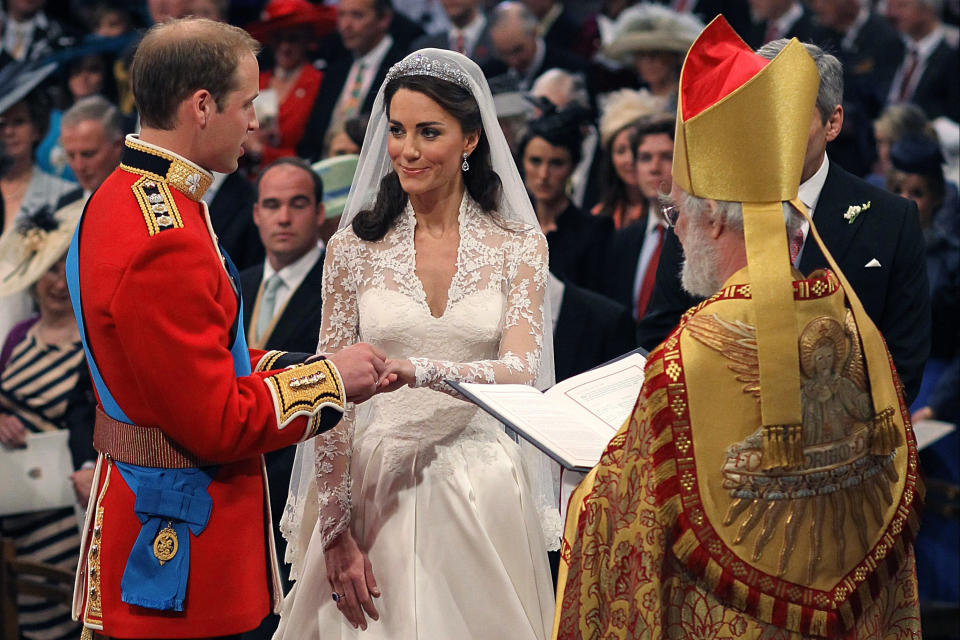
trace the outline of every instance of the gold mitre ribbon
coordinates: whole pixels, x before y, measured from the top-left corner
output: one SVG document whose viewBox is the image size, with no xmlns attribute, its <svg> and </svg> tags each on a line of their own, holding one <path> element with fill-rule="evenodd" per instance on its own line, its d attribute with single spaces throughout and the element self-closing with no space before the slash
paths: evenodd
<svg viewBox="0 0 960 640">
<path fill-rule="evenodd" d="M 772 61 L 761 61 L 740 38 L 720 15 L 707 26 L 690 49 L 681 74 L 672 179 L 688 193 L 707 199 L 743 202 L 744 231 L 759 358 L 761 414 L 765 437 L 765 463 L 771 466 L 791 466 L 802 462 L 800 362 L 792 277 L 781 202 L 796 200 L 819 81 L 817 67 L 803 46 L 794 38 Z M 726 93 L 714 103 L 697 112 L 683 101 L 710 92 Z M 721 86 L 737 75 L 750 77 L 729 91 Z M 759 68 L 752 76 L 749 68 Z"/>
</svg>

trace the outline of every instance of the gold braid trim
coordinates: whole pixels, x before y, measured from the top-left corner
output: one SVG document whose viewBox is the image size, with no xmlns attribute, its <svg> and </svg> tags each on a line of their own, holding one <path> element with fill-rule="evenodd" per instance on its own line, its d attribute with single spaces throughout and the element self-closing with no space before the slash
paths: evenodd
<svg viewBox="0 0 960 640">
<path fill-rule="evenodd" d="M 325 359 L 283 370 L 264 379 L 273 397 L 278 428 L 282 430 L 300 415 L 308 418 L 308 424 L 303 436 L 304 440 L 315 435 L 321 424 L 317 417 L 323 408 L 330 407 L 343 412 L 346 398 L 341 378 L 335 366 Z"/>
<path fill-rule="evenodd" d="M 272 371 L 276 362 L 282 357 L 288 353 L 287 351 L 271 350 L 266 353 L 259 361 L 256 366 L 254 372 Z"/>
</svg>

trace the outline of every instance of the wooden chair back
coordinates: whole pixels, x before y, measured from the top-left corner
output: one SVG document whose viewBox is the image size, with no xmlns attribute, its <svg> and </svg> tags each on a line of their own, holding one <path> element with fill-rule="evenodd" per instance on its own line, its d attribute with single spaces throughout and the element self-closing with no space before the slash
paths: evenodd
<svg viewBox="0 0 960 640">
<path fill-rule="evenodd" d="M 48 601 L 72 605 L 75 577 L 73 572 L 37 562 L 18 560 L 13 541 L 5 538 L 0 538 L 0 615 L 3 622 L 0 631 L 3 638 L 20 638 L 18 619 L 17 602 L 17 594 L 25 594 L 41 598 Z"/>
</svg>

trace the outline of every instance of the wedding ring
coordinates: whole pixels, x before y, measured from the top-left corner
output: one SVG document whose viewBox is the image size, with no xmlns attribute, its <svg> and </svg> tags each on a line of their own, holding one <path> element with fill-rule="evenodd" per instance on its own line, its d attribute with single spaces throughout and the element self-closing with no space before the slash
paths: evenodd
<svg viewBox="0 0 960 640">
<path fill-rule="evenodd" d="M 342 595 L 336 592 L 332 592 L 332 598 L 335 602 L 339 602 L 343 597 Z"/>
</svg>

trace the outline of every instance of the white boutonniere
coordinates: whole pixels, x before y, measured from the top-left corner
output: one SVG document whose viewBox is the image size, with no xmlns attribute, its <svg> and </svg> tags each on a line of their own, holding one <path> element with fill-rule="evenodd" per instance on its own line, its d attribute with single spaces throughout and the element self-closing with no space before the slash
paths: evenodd
<svg viewBox="0 0 960 640">
<path fill-rule="evenodd" d="M 843 217 L 848 221 L 848 224 L 852 224 L 856 218 L 860 213 L 869 209 L 871 205 L 871 201 L 868 201 L 859 205 L 850 205 Z"/>
</svg>

